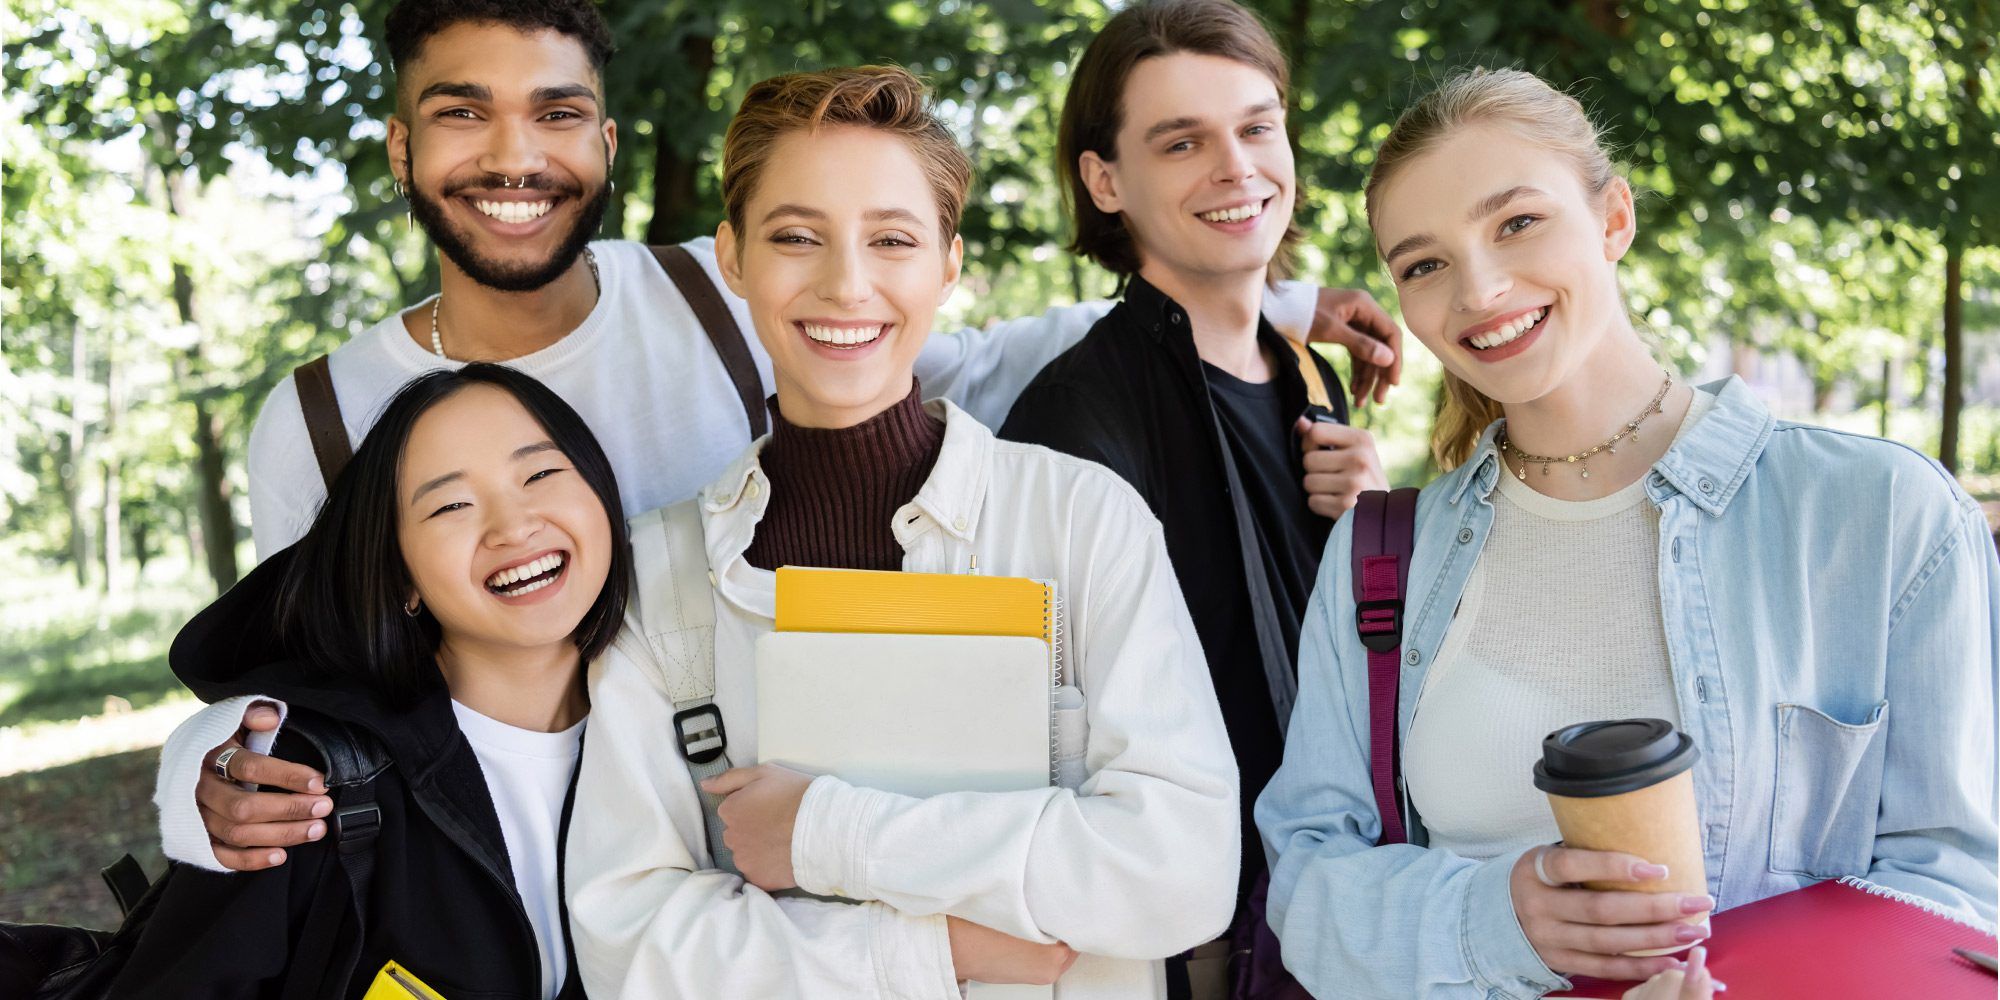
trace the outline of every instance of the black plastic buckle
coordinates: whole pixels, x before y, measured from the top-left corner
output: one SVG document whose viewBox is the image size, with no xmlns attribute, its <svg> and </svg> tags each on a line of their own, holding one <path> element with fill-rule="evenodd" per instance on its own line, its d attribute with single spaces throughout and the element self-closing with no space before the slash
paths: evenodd
<svg viewBox="0 0 2000 1000">
<path fill-rule="evenodd" d="M 376 805 L 371 803 L 362 805 L 351 805 L 336 810 L 331 818 L 339 849 L 342 854 L 352 854 L 368 849 L 378 834 L 381 826 L 381 811 Z"/>
<path fill-rule="evenodd" d="M 1360 600 L 1357 605 L 1356 618 L 1357 631 L 1364 646 L 1374 652 L 1388 652 L 1398 648 L 1403 633 L 1401 619 L 1404 603 L 1401 599 Z"/>
<path fill-rule="evenodd" d="M 726 730 L 719 709 L 712 704 L 693 707 L 674 714 L 672 722 L 682 754 L 688 761 L 698 764 L 707 764 L 721 757 L 727 750 Z"/>
</svg>

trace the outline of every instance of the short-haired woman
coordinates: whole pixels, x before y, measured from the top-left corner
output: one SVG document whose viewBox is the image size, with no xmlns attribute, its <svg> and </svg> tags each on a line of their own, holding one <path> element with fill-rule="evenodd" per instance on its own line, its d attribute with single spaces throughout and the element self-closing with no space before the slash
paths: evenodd
<svg viewBox="0 0 2000 1000">
<path fill-rule="evenodd" d="M 1003 442 L 948 402 L 921 403 L 911 366 L 962 263 L 957 227 L 971 166 L 909 73 L 877 67 L 784 76 L 753 86 L 725 136 L 719 260 L 726 280 L 746 301 L 775 373 L 774 429 L 699 498 L 714 613 L 714 700 L 726 721 L 731 759 L 756 760 L 754 642 L 773 628 L 775 568 L 784 565 L 1023 576 L 1055 581 L 1069 612 L 1064 678 L 1081 691 L 1078 780 L 1030 791 L 908 797 L 768 765 L 735 769 L 697 788 L 677 753 L 666 665 L 620 643 L 592 671 L 593 718 L 568 854 L 569 900 L 581 970 L 597 998 L 959 997 L 958 981 L 1056 983 L 1058 997 L 1160 997 L 1166 957 L 1213 938 L 1230 919 L 1237 866 L 1236 771 L 1199 645 L 1167 560 L 1160 527 L 1134 492 L 1105 468 L 1028 445 Z M 698 792 L 726 795 L 719 810 L 740 876 L 715 867 Z M 771 894 L 795 886 L 849 903 Z"/>
<path fill-rule="evenodd" d="M 274 755 L 327 770 L 321 747 L 362 748 L 375 822 L 370 845 L 340 832 L 295 848 L 290 865 L 247 874 L 177 869 L 112 993 L 120 997 L 359 998 L 384 974 L 447 996 L 582 997 L 562 924 L 558 874 L 560 828 L 588 709 L 582 665 L 610 644 L 621 626 L 631 570 L 619 495 L 609 462 L 578 414 L 541 383 L 508 367 L 476 364 L 419 376 L 395 396 L 338 478 L 312 527 L 298 543 L 266 561 L 188 625 L 171 649 L 173 668 L 196 693 L 209 700 L 254 693 L 284 698 L 292 716 Z M 353 907 L 348 871 L 367 864 L 366 898 Z"/>
<path fill-rule="evenodd" d="M 1833 876 L 1856 875 L 1987 920 L 1995 913 L 1996 554 L 1979 509 L 1940 466 L 1914 450 L 1881 440 L 1776 420 L 1738 379 L 1695 388 L 1663 368 L 1630 322 L 1617 270 L 1635 235 L 1632 195 L 1579 104 L 1528 73 L 1477 71 L 1452 79 L 1404 114 L 1383 144 L 1366 191 L 1371 224 L 1412 333 L 1445 364 L 1447 393 L 1434 448 L 1451 471 L 1421 492 L 1403 615 L 1401 697 L 1396 726 L 1410 843 L 1375 846 L 1384 824 L 1370 789 L 1367 657 L 1355 625 L 1351 522 L 1336 526 L 1304 629 L 1298 700 L 1283 765 L 1256 808 L 1273 866 L 1269 912 L 1291 969 L 1323 996 L 1532 996 L 1561 986 L 1566 974 L 1645 980 L 1679 961 L 1626 953 L 1693 945 L 1706 932 L 1680 918 L 1750 902 Z M 1658 859 L 1549 846 L 1560 836 L 1530 773 L 1544 734 L 1569 723 L 1635 717 L 1665 718 L 1691 736 L 1708 894 L 1587 891 L 1571 883 L 1659 880 Z M 1711 976 L 1652 985 L 1653 994 L 1707 996 Z"/>
</svg>

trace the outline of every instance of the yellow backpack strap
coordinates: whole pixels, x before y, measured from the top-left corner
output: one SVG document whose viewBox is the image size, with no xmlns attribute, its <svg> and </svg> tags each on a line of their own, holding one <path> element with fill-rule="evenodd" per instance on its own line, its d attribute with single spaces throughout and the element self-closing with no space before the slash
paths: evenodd
<svg viewBox="0 0 2000 1000">
<path fill-rule="evenodd" d="M 1332 403 L 1324 380 L 1311 354 L 1311 349 L 1303 342 L 1285 336 L 1286 343 L 1290 345 L 1296 354 L 1300 373 L 1306 385 L 1308 400 L 1311 404 L 1332 410 Z"/>
</svg>

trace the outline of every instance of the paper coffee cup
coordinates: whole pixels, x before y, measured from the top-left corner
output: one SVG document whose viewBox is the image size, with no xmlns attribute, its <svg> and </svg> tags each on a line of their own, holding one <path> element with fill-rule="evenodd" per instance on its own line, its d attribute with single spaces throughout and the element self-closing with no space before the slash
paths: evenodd
<svg viewBox="0 0 2000 1000">
<path fill-rule="evenodd" d="M 1534 765 L 1534 785 L 1546 793 L 1566 847 L 1630 854 L 1668 868 L 1667 878 L 1644 882 L 1585 882 L 1586 889 L 1706 894 L 1707 884 L 1691 769 L 1698 755 L 1691 739 L 1662 719 L 1630 719 L 1573 724 L 1551 733 L 1543 741 L 1543 758 Z M 1671 954 L 1691 948 L 1692 944 L 1624 953 L 1635 958 Z M 1687 924 L 1707 926 L 1707 913 L 1682 918 Z"/>
</svg>

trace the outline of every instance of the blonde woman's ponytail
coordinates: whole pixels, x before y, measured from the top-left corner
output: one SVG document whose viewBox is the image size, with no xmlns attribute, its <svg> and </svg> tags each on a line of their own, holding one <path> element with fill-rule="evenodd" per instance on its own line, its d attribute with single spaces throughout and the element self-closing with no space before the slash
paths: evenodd
<svg viewBox="0 0 2000 1000">
<path fill-rule="evenodd" d="M 1503 416 L 1501 405 L 1447 370 L 1439 396 L 1431 443 L 1433 456 L 1441 469 L 1448 470 L 1457 467 L 1468 459 L 1487 426 Z"/>
</svg>

